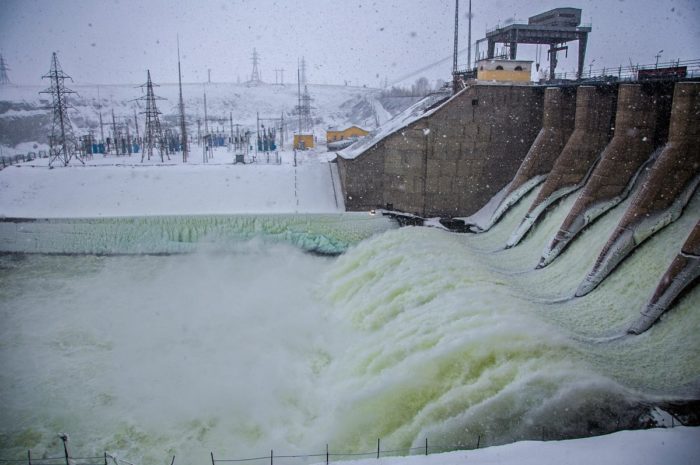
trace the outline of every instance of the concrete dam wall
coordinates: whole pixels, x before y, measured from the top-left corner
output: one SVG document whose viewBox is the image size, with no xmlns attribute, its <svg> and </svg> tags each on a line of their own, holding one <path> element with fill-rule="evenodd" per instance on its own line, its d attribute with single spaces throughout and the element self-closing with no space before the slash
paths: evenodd
<svg viewBox="0 0 700 465">
<path fill-rule="evenodd" d="M 353 157 L 337 157 L 348 209 L 387 208 L 426 217 L 450 217 L 450 225 L 482 208 L 488 219 L 470 227 L 474 233 L 488 230 L 533 187 L 543 184 L 524 218 L 504 246 L 516 247 L 560 199 L 577 192 L 578 197 L 543 253 L 537 269 L 548 265 L 590 224 L 629 196 L 633 197 L 612 236 L 594 252 L 599 257 L 574 295 L 580 297 L 592 291 L 640 244 L 679 217 L 698 188 L 700 172 L 700 82 L 643 82 L 634 84 L 610 84 L 562 87 L 474 85 L 454 95 L 436 110 L 381 139 L 368 150 Z M 629 329 L 632 334 L 647 329 L 684 289 L 697 283 L 697 261 L 694 238 L 687 245 L 678 244 L 684 266 L 669 263 L 669 277 L 664 277 L 637 325 Z"/>
<path fill-rule="evenodd" d="M 511 181 L 541 128 L 544 89 L 530 86 L 483 85 L 470 87 L 460 92 L 427 116 L 416 120 L 386 137 L 355 158 L 338 157 L 339 172 L 348 210 L 364 210 L 384 208 L 426 216 L 454 217 L 474 213 L 494 195 Z"/>
</svg>

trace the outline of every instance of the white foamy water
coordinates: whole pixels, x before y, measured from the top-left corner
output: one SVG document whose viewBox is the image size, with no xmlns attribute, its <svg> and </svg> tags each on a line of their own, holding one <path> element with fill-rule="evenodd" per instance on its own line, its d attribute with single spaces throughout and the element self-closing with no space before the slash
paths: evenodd
<svg viewBox="0 0 700 465">
<path fill-rule="evenodd" d="M 700 292 L 696 288 L 646 334 L 603 342 L 623 332 L 636 316 L 700 214 L 698 195 L 681 218 L 646 243 L 589 296 L 555 304 L 551 300 L 572 295 L 624 210 L 624 203 L 592 225 L 550 266 L 533 272 L 542 250 L 557 229 L 574 199 L 564 199 L 515 249 L 501 250 L 535 194 L 531 193 L 490 232 L 480 235 L 461 235 L 423 228 L 392 230 L 363 241 L 338 258 L 311 256 L 292 246 L 253 240 L 221 251 L 205 250 L 187 255 L 102 257 L 25 255 L 0 257 L 0 363 L 0 448 L 3 456 L 60 455 L 56 432 L 70 431 L 74 451 L 101 454 L 104 449 L 136 462 L 168 463 L 173 454 L 179 463 L 205 463 L 211 450 L 220 458 L 241 458 L 258 455 L 323 451 L 327 442 L 333 451 L 372 450 L 380 437 L 384 449 L 420 446 L 428 436 L 433 444 L 474 447 L 479 435 L 483 446 L 527 438 L 559 438 L 600 433 L 635 425 L 649 403 L 698 397 L 700 346 Z"/>
</svg>

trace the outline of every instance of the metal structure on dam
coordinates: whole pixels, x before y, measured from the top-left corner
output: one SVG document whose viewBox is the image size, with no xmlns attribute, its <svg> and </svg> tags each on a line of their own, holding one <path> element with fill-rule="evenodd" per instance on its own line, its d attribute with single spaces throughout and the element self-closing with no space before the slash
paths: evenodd
<svg viewBox="0 0 700 465">
<path fill-rule="evenodd" d="M 632 199 L 614 233 L 596 254 L 600 256 L 576 292 L 581 297 L 595 288 L 641 243 L 679 217 L 696 191 L 700 178 L 700 81 L 664 78 L 627 83 L 605 81 L 572 83 L 554 86 L 492 84 L 478 81 L 416 115 L 404 125 L 364 146 L 362 151 L 348 149 L 338 154 L 338 165 L 348 210 L 384 209 L 416 218 L 439 217 L 444 225 L 457 230 L 479 233 L 489 229 L 532 189 L 541 184 L 538 195 L 504 247 L 516 247 L 559 200 L 574 193 L 578 198 L 544 252 L 537 268 L 549 265 L 589 225 L 631 195 Z M 671 265 L 638 322 L 629 329 L 632 334 L 644 331 L 686 290 L 698 282 L 697 230 L 685 245 L 678 244 L 679 258 Z"/>
</svg>

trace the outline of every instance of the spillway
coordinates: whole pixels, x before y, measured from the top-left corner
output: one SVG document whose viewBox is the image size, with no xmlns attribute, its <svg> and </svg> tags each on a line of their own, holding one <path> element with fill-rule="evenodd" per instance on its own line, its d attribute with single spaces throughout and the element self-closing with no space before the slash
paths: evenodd
<svg viewBox="0 0 700 465">
<path fill-rule="evenodd" d="M 397 226 L 385 218 L 372 216 L 365 213 L 344 213 L 340 214 L 278 214 L 256 215 L 249 214 L 229 215 L 165 216 L 97 218 L 51 218 L 43 219 L 21 218 L 0 218 L 0 252 L 67 254 L 171 254 L 192 252 L 208 245 L 220 249 L 254 238 L 269 243 L 286 242 L 309 252 L 331 255 L 340 254 L 352 245 L 374 234 Z"/>
<path fill-rule="evenodd" d="M 348 246 L 342 256 L 330 257 L 304 253 L 305 240 L 269 241 L 234 235 L 192 245 L 187 253 L 161 256 L 8 254 L 0 256 L 0 447 L 3 457 L 48 456 L 60 451 L 56 432 L 71 432 L 73 450 L 86 453 L 110 451 L 135 463 L 168 463 L 174 454 L 178 463 L 204 463 L 212 450 L 221 458 L 243 458 L 275 453 L 310 453 L 324 450 L 361 451 L 375 449 L 377 437 L 387 449 L 422 445 L 425 437 L 446 447 L 474 447 L 479 436 L 482 445 L 506 443 L 520 439 L 555 439 L 603 433 L 650 423 L 653 406 L 700 397 L 700 311 L 700 290 L 694 289 L 642 336 L 623 336 L 675 255 L 700 215 L 700 196 L 695 194 L 679 219 L 645 242 L 588 296 L 568 300 L 596 258 L 590 251 L 606 241 L 630 202 L 625 200 L 585 230 L 564 255 L 544 269 L 534 270 L 541 252 L 576 200 L 565 197 L 516 248 L 500 249 L 539 191 L 535 189 L 486 234 L 462 235 L 426 228 L 380 228 Z M 310 237 L 319 228 L 307 220 Z"/>
</svg>

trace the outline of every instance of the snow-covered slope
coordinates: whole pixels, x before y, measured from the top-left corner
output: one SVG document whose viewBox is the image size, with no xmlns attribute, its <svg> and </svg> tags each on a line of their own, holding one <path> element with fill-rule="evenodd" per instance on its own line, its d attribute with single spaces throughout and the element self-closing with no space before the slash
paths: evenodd
<svg viewBox="0 0 700 465">
<path fill-rule="evenodd" d="M 245 84 L 223 83 L 183 83 L 183 94 L 189 129 L 194 134 L 197 129 L 197 120 L 204 120 L 204 93 L 207 93 L 207 113 L 210 130 L 226 132 L 230 131 L 230 121 L 253 130 L 256 126 L 256 118 L 280 118 L 283 114 L 289 125 L 290 133 L 298 127 L 294 109 L 298 105 L 297 86 L 293 84 L 283 86 L 269 85 L 248 88 Z M 136 84 L 114 85 L 84 85 L 67 82 L 66 85 L 78 94 L 70 97 L 72 108 L 68 112 L 78 136 L 92 129 L 99 136 L 99 114 L 102 113 L 106 138 L 111 134 L 112 110 L 118 124 L 128 123 L 134 133 L 134 110 L 143 131 L 143 116 L 138 113 L 144 109 L 144 102 L 134 100 L 144 95 L 144 91 Z M 378 99 L 380 90 L 350 86 L 308 85 L 317 136 L 325 138 L 325 127 L 356 125 L 371 130 L 391 116 Z M 0 90 L 0 144 L 5 146 L 6 153 L 22 142 L 46 142 L 50 129 L 50 95 L 38 93 L 46 87 L 30 86 L 2 86 Z M 178 88 L 177 84 L 164 84 L 154 88 L 156 95 L 165 99 L 157 102 L 163 121 L 175 126 L 177 122 Z M 152 75 L 154 82 L 158 83 L 158 75 Z"/>
</svg>

